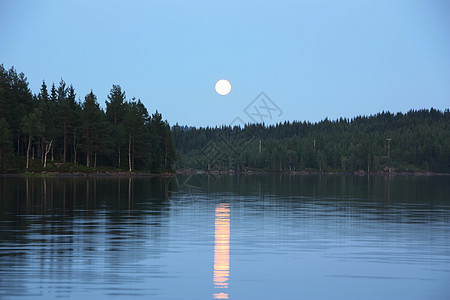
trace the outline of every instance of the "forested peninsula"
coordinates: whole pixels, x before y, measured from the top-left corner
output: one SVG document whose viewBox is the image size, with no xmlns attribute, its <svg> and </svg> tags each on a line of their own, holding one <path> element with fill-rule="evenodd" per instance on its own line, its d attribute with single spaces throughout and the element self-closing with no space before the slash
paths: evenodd
<svg viewBox="0 0 450 300">
<path fill-rule="evenodd" d="M 272 125 L 258 124 L 248 124 L 243 127 L 227 126 L 199 128 L 179 125 L 170 126 L 157 110 L 151 116 L 140 99 L 132 98 L 127 101 L 125 91 L 118 85 L 113 85 L 105 101 L 106 109 L 102 109 L 93 90 L 82 99 L 77 99 L 74 87 L 63 80 L 49 87 L 44 80 L 38 94 L 33 94 L 23 73 L 18 73 L 12 66 L 9 70 L 0 64 L 0 173 L 6 174 L 11 173 L 104 173 L 119 174 L 125 172 L 152 174 L 196 171 L 238 173 L 262 172 L 307 173 L 361 173 L 392 172 L 421 173 L 425 172 L 450 173 L 450 109 L 442 111 L 434 109 L 411 110 L 406 113 L 381 112 L 375 115 L 356 117 L 352 119 L 324 120 L 315 123 L 294 121 Z"/>
<path fill-rule="evenodd" d="M 12 67 L 8 70 L 0 64 L 0 173 L 39 172 L 83 172 L 87 173 L 98 172 L 144 171 L 154 173 L 172 172 L 175 155 L 172 132 L 168 123 L 157 110 L 151 116 L 140 100 L 133 98 L 127 101 L 125 93 L 119 85 L 113 85 L 106 100 L 106 110 L 102 109 L 93 91 L 86 95 L 83 101 L 77 100 L 74 87 L 66 84 L 62 78 L 58 86 L 52 85 L 49 90 L 44 80 L 38 94 L 33 95 L 28 86 L 27 79 L 23 73 L 19 73 Z"/>
</svg>

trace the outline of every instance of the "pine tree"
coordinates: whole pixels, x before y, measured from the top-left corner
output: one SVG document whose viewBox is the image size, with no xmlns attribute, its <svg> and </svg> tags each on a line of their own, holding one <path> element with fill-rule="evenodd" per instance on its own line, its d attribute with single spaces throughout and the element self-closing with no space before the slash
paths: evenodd
<svg viewBox="0 0 450 300">
<path fill-rule="evenodd" d="M 124 121 L 125 127 L 127 131 L 128 135 L 128 164 L 130 173 L 135 168 L 135 164 L 136 158 L 140 158 L 141 165 L 147 165 L 146 154 L 149 149 L 148 139 L 149 141 L 149 133 L 146 127 L 149 121 L 148 111 L 147 110 L 140 100 L 133 99 L 127 103 L 127 109 Z"/>
<path fill-rule="evenodd" d="M 50 128 L 54 124 L 51 124 L 51 120 L 49 112 L 50 110 L 50 100 L 47 88 L 44 80 L 41 86 L 40 92 L 37 97 L 38 101 L 38 106 L 42 114 L 42 122 L 46 130 L 42 133 L 41 142 L 42 155 L 41 156 L 44 168 L 46 167 L 47 163 L 47 158 L 48 154 L 51 150 L 53 143 L 53 138 L 49 141 L 46 140 L 47 133 L 47 129 Z"/>
<path fill-rule="evenodd" d="M 113 85 L 108 96 L 108 100 L 105 101 L 106 105 L 106 114 L 107 118 L 114 126 L 115 136 L 117 137 L 115 141 L 116 145 L 116 149 L 118 149 L 117 158 L 118 156 L 118 167 L 121 168 L 121 148 L 123 145 L 123 141 L 120 135 L 121 133 L 118 127 L 120 126 L 125 116 L 126 111 L 125 98 L 126 100 L 125 91 L 122 92 L 120 85 Z"/>
<path fill-rule="evenodd" d="M 82 115 L 84 131 L 84 140 L 86 156 L 86 166 L 91 166 L 92 155 L 94 152 L 94 163 L 96 163 L 97 146 L 96 142 L 96 138 L 98 138 L 98 131 L 101 123 L 102 117 L 102 112 L 97 101 L 97 98 L 91 89 L 91 92 L 85 96 L 85 100 L 82 106 Z"/>
</svg>

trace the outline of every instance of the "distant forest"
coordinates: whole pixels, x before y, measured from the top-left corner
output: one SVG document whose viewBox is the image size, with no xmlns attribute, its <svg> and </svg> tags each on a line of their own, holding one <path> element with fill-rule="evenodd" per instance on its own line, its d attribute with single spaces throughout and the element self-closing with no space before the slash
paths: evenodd
<svg viewBox="0 0 450 300">
<path fill-rule="evenodd" d="M 249 124 L 243 128 L 235 127 L 198 128 L 178 126 L 172 127 L 178 160 L 175 168 L 185 168 L 219 170 L 235 170 L 240 171 L 251 170 L 284 171 L 352 172 L 405 171 L 411 172 L 422 171 L 450 173 L 450 113 L 447 108 L 444 112 L 434 109 L 395 114 L 384 112 L 369 116 L 361 116 L 350 119 L 341 119 L 333 121 L 326 119 L 317 123 L 303 122 L 288 122 L 267 126 L 260 124 Z"/>
<path fill-rule="evenodd" d="M 27 171 L 91 172 L 100 170 L 115 171 L 125 170 L 129 171 L 140 170 L 158 173 L 163 172 L 171 172 L 175 157 L 172 132 L 169 125 L 157 111 L 150 116 L 146 108 L 139 99 L 126 100 L 125 93 L 119 85 L 113 85 L 106 101 L 106 112 L 101 108 L 95 95 L 92 91 L 84 97 L 84 101 L 77 101 L 74 86 L 69 86 L 61 79 L 57 88 L 54 83 L 49 90 L 44 80 L 37 95 L 33 95 L 28 86 L 27 79 L 23 73 L 18 74 L 13 67 L 8 70 L 0 64 L 0 173 Z"/>
</svg>

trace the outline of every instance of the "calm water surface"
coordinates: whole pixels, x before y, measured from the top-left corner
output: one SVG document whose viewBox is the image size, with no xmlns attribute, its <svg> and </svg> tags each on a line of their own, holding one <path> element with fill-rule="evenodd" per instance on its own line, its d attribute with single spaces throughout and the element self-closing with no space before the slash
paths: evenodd
<svg viewBox="0 0 450 300">
<path fill-rule="evenodd" d="M 0 178 L 0 299 L 246 299 L 450 299 L 450 177 L 271 176 L 199 176 L 164 178 Z"/>
</svg>

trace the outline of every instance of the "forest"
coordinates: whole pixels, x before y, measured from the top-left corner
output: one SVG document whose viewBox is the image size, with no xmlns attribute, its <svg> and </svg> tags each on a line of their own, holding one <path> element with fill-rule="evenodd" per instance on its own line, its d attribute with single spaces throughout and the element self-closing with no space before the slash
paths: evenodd
<svg viewBox="0 0 450 300">
<path fill-rule="evenodd" d="M 432 172 L 450 173 L 450 112 L 433 109 L 410 110 L 406 113 L 381 112 L 375 115 L 355 117 L 351 119 L 325 120 L 314 123 L 303 121 L 286 122 L 273 125 L 257 124 L 248 124 L 244 126 L 224 126 L 200 128 L 176 125 L 171 127 L 158 111 L 150 115 L 140 99 L 128 99 L 119 85 L 113 85 L 105 101 L 106 109 L 102 109 L 93 91 L 86 95 L 83 101 L 77 100 L 74 87 L 61 80 L 57 86 L 53 83 L 49 89 L 43 80 L 39 93 L 33 96 L 24 73 L 17 73 L 13 66 L 8 70 L 0 64 L 0 173 L 37 172 L 101 172 L 138 171 L 154 173 L 172 172 L 184 169 L 202 170 L 294 172 L 377 172 L 381 171 Z"/>
<path fill-rule="evenodd" d="M 316 123 L 304 122 L 285 122 L 274 125 L 248 124 L 243 128 L 226 126 L 211 128 L 198 128 L 176 125 L 172 127 L 178 160 L 175 164 L 177 169 L 233 170 L 237 171 L 258 170 L 282 172 L 304 171 L 311 172 L 435 172 L 450 173 L 450 113 L 448 109 L 441 111 L 432 108 L 428 110 L 412 110 L 406 113 L 398 113 L 382 112 L 375 115 L 356 117 L 352 119 L 324 120 Z"/>
<path fill-rule="evenodd" d="M 43 80 L 39 93 L 33 96 L 24 73 L 19 73 L 12 67 L 8 70 L 0 64 L 0 173 L 35 172 L 47 171 L 51 172 L 142 171 L 155 173 L 172 172 L 175 155 L 172 131 L 168 123 L 157 110 L 151 116 L 139 98 L 126 99 L 126 95 L 119 85 L 113 85 L 106 100 L 106 111 L 100 107 L 97 97 L 92 90 L 84 97 L 84 101 L 77 100 L 74 87 L 65 83 L 62 79 L 56 87 L 54 83 L 49 89 Z"/>
</svg>

